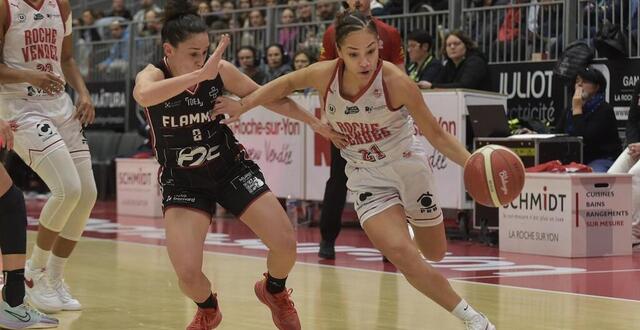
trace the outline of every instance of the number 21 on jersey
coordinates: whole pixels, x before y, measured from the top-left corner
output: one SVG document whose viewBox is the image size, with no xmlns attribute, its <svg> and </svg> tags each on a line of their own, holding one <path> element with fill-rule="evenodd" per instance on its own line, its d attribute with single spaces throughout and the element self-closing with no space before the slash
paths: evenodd
<svg viewBox="0 0 640 330">
<path fill-rule="evenodd" d="M 373 162 L 384 159 L 386 156 L 380 149 L 377 145 L 373 144 L 368 150 L 366 149 L 360 149 L 359 152 L 360 152 L 362 156 L 364 161 Z"/>
</svg>

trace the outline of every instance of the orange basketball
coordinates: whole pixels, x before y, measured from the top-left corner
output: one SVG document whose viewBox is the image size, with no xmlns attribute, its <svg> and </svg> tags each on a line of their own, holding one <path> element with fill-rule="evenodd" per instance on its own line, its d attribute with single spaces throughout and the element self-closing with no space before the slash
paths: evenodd
<svg viewBox="0 0 640 330">
<path fill-rule="evenodd" d="M 498 207 L 508 204 L 519 195 L 524 185 L 525 176 L 525 172 L 523 164 L 519 157 L 509 149 L 505 147 L 497 145 L 488 145 L 475 151 L 468 160 L 464 169 L 464 182 L 466 190 L 477 203 L 490 207 Z"/>
</svg>

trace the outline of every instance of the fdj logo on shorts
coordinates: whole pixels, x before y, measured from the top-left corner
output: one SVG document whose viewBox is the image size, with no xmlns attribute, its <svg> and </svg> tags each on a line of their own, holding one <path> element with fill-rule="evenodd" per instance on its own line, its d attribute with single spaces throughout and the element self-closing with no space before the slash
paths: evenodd
<svg viewBox="0 0 640 330">
<path fill-rule="evenodd" d="M 426 212 L 430 213 L 435 211 L 437 210 L 437 206 L 435 204 L 433 200 L 433 195 L 429 192 L 427 192 L 423 194 L 418 198 L 417 202 L 420 203 L 421 208 L 420 206 L 421 213 L 425 213 Z"/>
<path fill-rule="evenodd" d="M 56 134 L 55 130 L 49 122 L 39 122 L 36 126 L 37 132 L 39 137 L 41 137 L 43 141 L 44 142 L 48 140 Z"/>
<path fill-rule="evenodd" d="M 194 167 L 202 165 L 206 162 L 215 159 L 220 156 L 220 152 L 215 152 L 220 148 L 217 145 L 212 147 L 206 146 L 189 147 L 181 149 L 178 153 L 177 165 L 181 167 Z"/>
</svg>

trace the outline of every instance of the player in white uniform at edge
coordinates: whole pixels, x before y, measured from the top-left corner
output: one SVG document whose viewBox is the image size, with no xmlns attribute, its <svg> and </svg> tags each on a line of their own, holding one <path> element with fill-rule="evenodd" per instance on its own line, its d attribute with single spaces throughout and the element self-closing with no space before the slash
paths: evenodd
<svg viewBox="0 0 640 330">
<path fill-rule="evenodd" d="M 229 122 L 235 120 L 244 112 L 261 104 L 268 103 L 305 88 L 314 88 L 324 95 L 325 116 L 333 128 L 349 137 L 349 145 L 340 147 L 342 156 L 347 160 L 346 173 L 348 177 L 347 185 L 354 197 L 356 210 L 363 228 L 372 242 L 403 274 L 412 286 L 463 321 L 468 329 L 489 330 L 495 328 L 484 315 L 476 311 L 457 295 L 445 277 L 424 260 L 420 252 L 429 260 L 438 261 L 445 256 L 447 246 L 441 210 L 436 201 L 435 188 L 431 170 L 428 166 L 426 153 L 413 134 L 412 116 L 421 131 L 433 146 L 458 165 L 463 166 L 470 155 L 460 142 L 441 128 L 424 102 L 422 95 L 413 81 L 393 64 L 379 59 L 377 31 L 371 19 L 357 11 L 339 16 L 336 25 L 336 40 L 339 59 L 321 62 L 286 75 L 269 83 L 239 101 L 224 98 L 215 106 L 214 114 L 230 114 Z M 415 245 L 411 239 L 406 224 L 407 218 L 415 233 Z"/>
<path fill-rule="evenodd" d="M 88 145 L 82 131 L 82 126 L 90 124 L 94 120 L 95 112 L 88 92 L 73 57 L 72 21 L 69 0 L 8 0 L 0 2 L 0 92 L 5 100 L 0 115 L 1 119 L 15 121 L 18 127 L 15 133 L 15 151 L 46 183 L 52 194 L 40 214 L 37 241 L 25 268 L 26 297 L 34 307 L 46 312 L 54 312 L 62 310 L 79 310 L 83 307 L 71 295 L 63 280 L 64 267 L 82 233 L 96 199 L 96 191 Z M 65 83 L 70 84 L 78 96 L 75 106 L 65 90 Z"/>
</svg>

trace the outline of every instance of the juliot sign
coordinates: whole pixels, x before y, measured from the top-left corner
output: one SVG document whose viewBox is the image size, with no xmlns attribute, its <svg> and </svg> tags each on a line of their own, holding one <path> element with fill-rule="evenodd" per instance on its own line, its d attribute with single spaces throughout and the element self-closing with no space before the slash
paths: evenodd
<svg viewBox="0 0 640 330">
<path fill-rule="evenodd" d="M 491 65 L 492 80 L 499 82 L 499 93 L 507 95 L 508 113 L 510 118 L 531 119 L 553 122 L 565 109 L 569 105 L 565 101 L 564 89 L 567 84 L 553 75 L 553 68 L 556 62 L 535 62 L 531 63 L 505 64 Z M 606 99 L 614 108 L 620 127 L 624 127 L 626 121 L 634 87 L 640 78 L 640 59 L 624 59 L 613 61 L 597 61 L 592 65 L 603 73 L 607 81 Z M 572 93 L 573 86 L 568 86 L 567 92 Z"/>
</svg>

